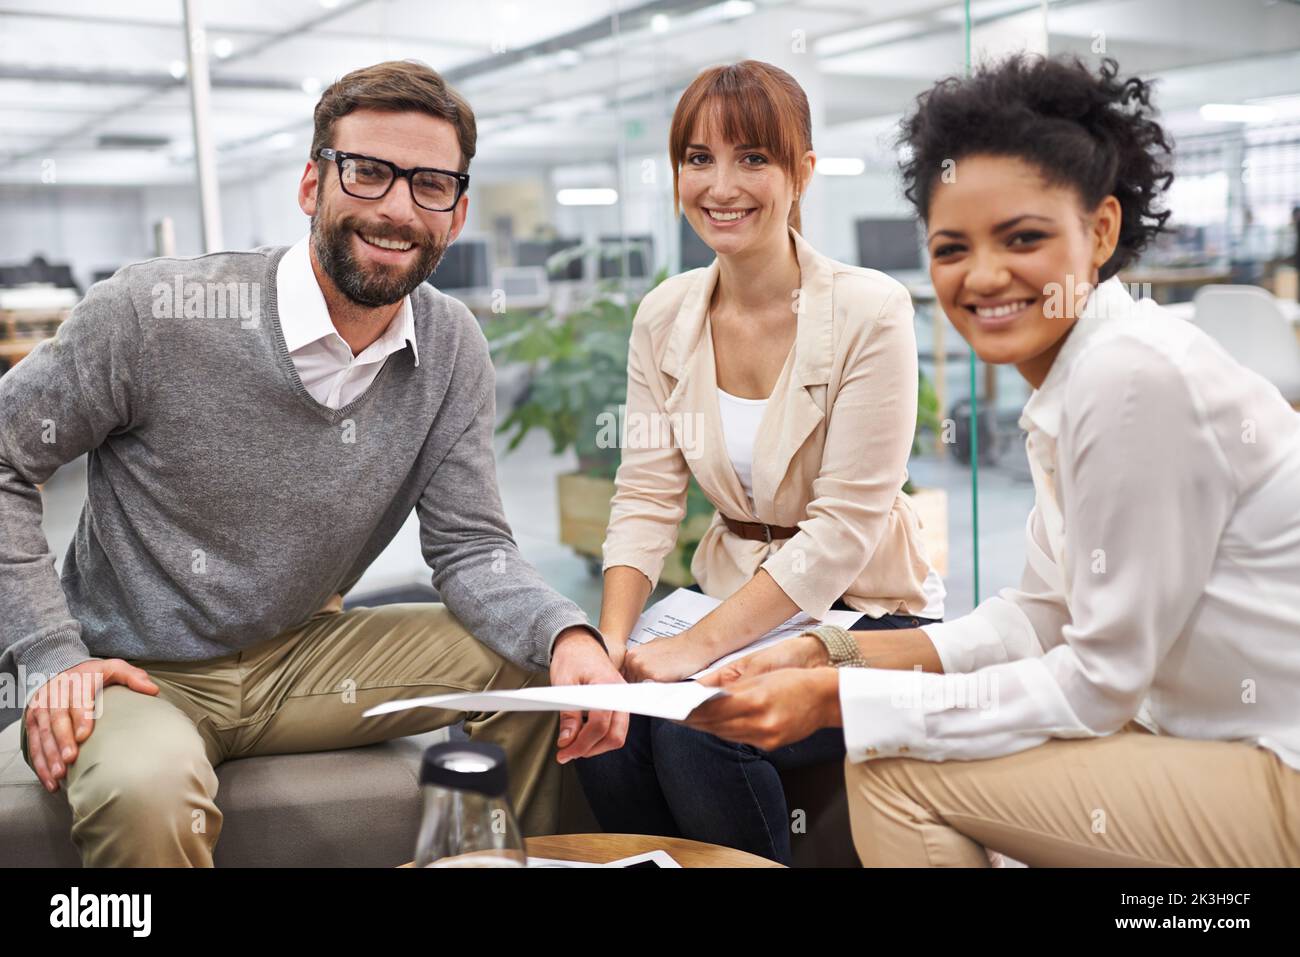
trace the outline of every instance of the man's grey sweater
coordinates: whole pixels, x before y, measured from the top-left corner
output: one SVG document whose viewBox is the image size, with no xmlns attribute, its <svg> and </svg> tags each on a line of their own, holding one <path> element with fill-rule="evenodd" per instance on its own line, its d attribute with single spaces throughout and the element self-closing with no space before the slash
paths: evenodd
<svg viewBox="0 0 1300 957">
<path fill-rule="evenodd" d="M 420 363 L 416 368 L 409 348 L 390 357 L 369 390 L 343 409 L 331 410 L 313 400 L 296 373 L 278 322 L 275 276 L 283 247 L 132 264 L 91 289 L 56 335 L 0 380 L 0 672 L 56 673 L 91 657 L 196 660 L 222 656 L 263 641 L 307 619 L 335 593 L 346 593 L 395 535 L 413 509 L 418 513 L 423 554 L 444 603 L 476 638 L 517 664 L 546 668 L 554 638 L 565 627 L 588 624 L 580 608 L 548 587 L 516 549 L 499 500 L 493 451 L 494 375 L 483 335 L 466 306 L 424 284 L 411 294 Z M 41 525 L 41 496 L 35 485 L 84 452 L 88 454 L 88 498 L 59 580 Z"/>
</svg>

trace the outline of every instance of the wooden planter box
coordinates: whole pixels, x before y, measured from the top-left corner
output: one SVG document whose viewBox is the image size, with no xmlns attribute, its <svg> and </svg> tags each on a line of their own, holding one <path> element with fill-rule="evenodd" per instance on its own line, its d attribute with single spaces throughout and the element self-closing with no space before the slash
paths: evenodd
<svg viewBox="0 0 1300 957">
<path fill-rule="evenodd" d="M 54 336 L 59 326 L 70 313 L 70 309 L 30 309 L 18 310 L 0 309 L 0 374 L 15 366 L 43 341 Z"/>
<path fill-rule="evenodd" d="M 560 525 L 560 541 L 580 554 L 596 560 L 592 566 L 598 568 L 610 515 L 610 504 L 616 488 L 613 481 L 577 473 L 568 473 L 557 476 Z M 666 560 L 660 578 L 662 583 L 676 587 L 687 587 L 694 584 L 685 555 L 685 550 L 680 544 Z M 697 516 L 684 526 L 684 530 L 697 533 L 686 537 L 697 540 L 708 526 L 711 516 Z"/>
<path fill-rule="evenodd" d="M 557 478 L 561 542 L 586 557 L 599 559 L 610 515 L 610 505 L 615 489 L 614 481 L 576 473 L 566 473 Z M 931 561 L 940 576 L 946 576 L 948 569 L 948 499 L 946 490 L 935 488 L 915 490 L 910 496 Z M 661 582 L 677 587 L 686 587 L 694 583 L 684 556 L 684 550 L 680 544 L 665 562 Z M 712 517 L 696 516 L 687 525 L 688 539 L 699 539 Z"/>
</svg>

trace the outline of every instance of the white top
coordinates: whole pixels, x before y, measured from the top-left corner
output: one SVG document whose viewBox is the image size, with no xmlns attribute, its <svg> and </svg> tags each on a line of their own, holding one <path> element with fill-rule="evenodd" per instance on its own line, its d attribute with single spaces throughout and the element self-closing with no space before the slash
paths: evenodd
<svg viewBox="0 0 1300 957">
<path fill-rule="evenodd" d="M 921 617 L 936 619 L 942 619 L 945 613 L 945 603 L 947 595 L 946 587 L 941 577 L 932 566 L 922 584 L 923 595 L 926 600 L 926 605 L 921 613 Z"/>
<path fill-rule="evenodd" d="M 404 297 L 400 310 L 381 337 L 356 356 L 335 328 L 310 261 L 309 237 L 305 237 L 287 251 L 280 262 L 276 276 L 277 309 L 283 336 L 298 375 L 304 386 L 316 401 L 332 409 L 342 408 L 364 394 L 381 370 L 388 357 L 410 345 L 415 364 L 419 364 L 410 296 Z"/>
<path fill-rule="evenodd" d="M 1021 751 L 1051 739 L 1111 734 L 1140 713 L 1158 732 L 1191 739 L 1243 741 L 1269 749 L 1300 770 L 1300 421 L 1273 385 L 1234 362 L 1212 338 L 1147 301 L 1136 304 L 1116 278 L 1095 289 L 1040 389 L 1032 394 L 1022 416 L 1037 498 L 1027 524 L 1027 561 L 1021 585 L 984 602 L 968 616 L 924 628 L 938 650 L 946 675 L 855 668 L 841 671 L 840 692 L 849 757 L 855 761 L 904 753 L 928 760 L 987 758 Z"/>
<path fill-rule="evenodd" d="M 764 399 L 747 399 L 734 396 L 718 388 L 719 407 L 726 450 L 751 506 L 753 509 L 752 465 L 755 440 L 768 400 Z"/>
</svg>

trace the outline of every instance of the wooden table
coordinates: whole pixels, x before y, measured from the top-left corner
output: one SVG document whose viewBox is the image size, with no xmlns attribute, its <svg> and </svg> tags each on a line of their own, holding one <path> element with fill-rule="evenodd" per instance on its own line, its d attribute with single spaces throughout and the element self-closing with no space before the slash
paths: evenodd
<svg viewBox="0 0 1300 957">
<path fill-rule="evenodd" d="M 605 863 L 656 850 L 663 850 L 684 868 L 781 868 L 780 863 L 735 849 L 684 839 L 642 835 L 597 833 L 545 836 L 525 839 L 527 855 L 531 857 L 578 861 L 589 863 Z M 413 863 L 402 866 L 412 867 Z"/>
</svg>

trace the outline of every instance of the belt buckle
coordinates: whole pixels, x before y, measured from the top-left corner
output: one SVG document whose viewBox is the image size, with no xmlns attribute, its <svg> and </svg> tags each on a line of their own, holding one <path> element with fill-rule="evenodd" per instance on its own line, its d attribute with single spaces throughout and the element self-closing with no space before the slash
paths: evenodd
<svg viewBox="0 0 1300 957">
<path fill-rule="evenodd" d="M 773 541 L 773 537 L 771 531 L 771 526 L 765 523 L 762 524 L 766 540 L 766 544 L 771 545 Z"/>
</svg>

